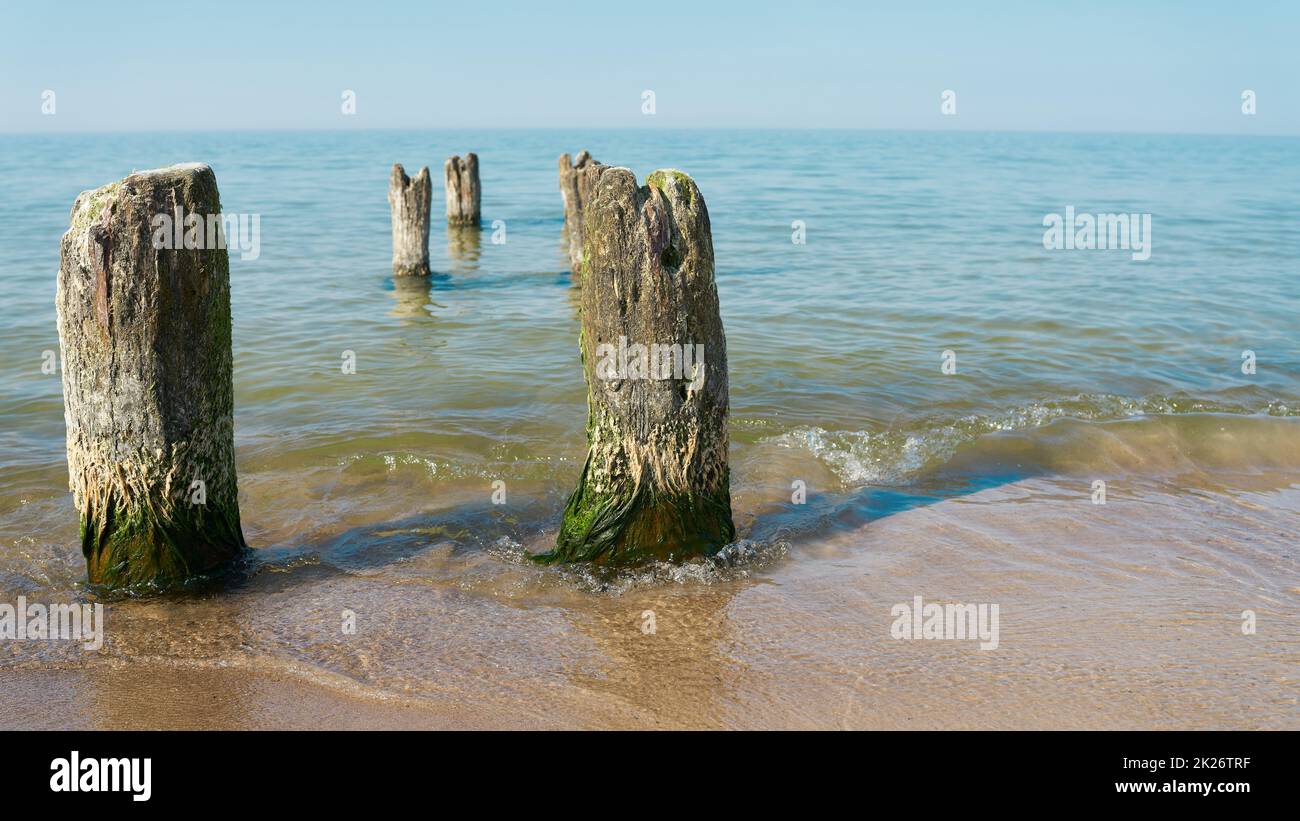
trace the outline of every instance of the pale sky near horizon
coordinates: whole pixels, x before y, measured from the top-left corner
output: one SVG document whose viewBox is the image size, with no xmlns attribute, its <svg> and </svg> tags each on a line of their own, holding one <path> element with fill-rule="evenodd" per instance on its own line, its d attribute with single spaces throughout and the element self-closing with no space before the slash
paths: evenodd
<svg viewBox="0 0 1300 821">
<path fill-rule="evenodd" d="M 211 4 L 61 1 L 0 6 L 0 132 L 380 128 L 860 128 L 1300 134 L 1300 2 L 1041 2 L 759 3 L 658 2 L 630 11 L 617 2 L 519 3 L 322 2 L 293 7 L 233 0 Z M 941 114 L 943 91 L 956 92 L 956 116 Z M 1256 115 L 1242 114 L 1242 92 L 1255 91 Z M 655 91 L 655 115 L 642 114 L 643 91 Z M 356 94 L 356 114 L 342 114 L 343 91 Z M 46 90 L 54 92 L 54 114 L 42 113 Z"/>
</svg>

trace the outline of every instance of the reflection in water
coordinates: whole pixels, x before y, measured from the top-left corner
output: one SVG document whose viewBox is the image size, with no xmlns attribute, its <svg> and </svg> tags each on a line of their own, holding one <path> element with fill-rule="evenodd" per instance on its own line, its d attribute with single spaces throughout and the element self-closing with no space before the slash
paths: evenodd
<svg viewBox="0 0 1300 821">
<path fill-rule="evenodd" d="M 435 274 L 425 277 L 413 277 L 407 276 L 391 278 L 393 295 L 395 300 L 391 315 L 404 320 L 432 317 L 431 293 L 432 283 L 435 278 L 442 280 L 448 279 L 446 274 Z"/>
<path fill-rule="evenodd" d="M 451 258 L 462 264 L 460 267 L 467 271 L 477 270 L 481 251 L 481 229 L 477 226 L 461 226 L 447 225 L 447 243 L 448 253 Z"/>
</svg>

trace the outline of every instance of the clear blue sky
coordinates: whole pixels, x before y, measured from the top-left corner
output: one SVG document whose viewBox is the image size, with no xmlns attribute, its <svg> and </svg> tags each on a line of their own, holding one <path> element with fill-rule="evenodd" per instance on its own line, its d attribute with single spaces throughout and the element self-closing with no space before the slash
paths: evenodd
<svg viewBox="0 0 1300 821">
<path fill-rule="evenodd" d="M 910 2 L 886 3 L 749 2 L 547 3 L 320 2 L 288 8 L 272 2 L 82 2 L 78 0 L 29 0 L 0 6 L 0 131 L 98 131 L 176 129 L 464 127 L 768 127 L 903 128 L 1300 134 L 1300 1 L 1286 2 Z M 940 93 L 957 92 L 957 117 L 940 115 Z M 339 113 L 344 88 L 357 92 L 357 116 Z M 1242 89 L 1257 92 L 1257 115 L 1241 115 Z M 656 92 L 656 116 L 640 113 L 644 89 Z M 56 114 L 41 115 L 42 92 L 55 91 Z"/>
</svg>

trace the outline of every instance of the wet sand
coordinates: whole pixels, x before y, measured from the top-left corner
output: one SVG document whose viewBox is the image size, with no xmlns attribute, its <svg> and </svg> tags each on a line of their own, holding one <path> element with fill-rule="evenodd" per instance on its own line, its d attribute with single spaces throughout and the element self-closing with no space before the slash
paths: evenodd
<svg viewBox="0 0 1300 821">
<path fill-rule="evenodd" d="M 435 547 L 406 558 L 411 575 L 376 586 L 372 573 L 304 566 L 276 576 L 303 577 L 270 586 L 255 578 L 250 593 L 175 604 L 139 600 L 109 604 L 110 645 L 93 658 L 13 664 L 0 671 L 9 726 L 111 728 L 823 728 L 1300 729 L 1300 595 L 1295 538 L 1300 490 L 1288 475 L 1255 474 L 1230 489 L 1162 492 L 1155 481 L 1114 485 L 1105 506 L 1091 504 L 1088 483 L 1069 477 L 1029 479 L 914 508 L 771 555 L 756 557 L 733 578 L 635 584 L 620 592 L 598 592 L 539 581 L 531 567 L 460 584 L 428 584 L 428 563 L 448 561 Z M 934 602 L 999 603 L 1000 647 L 982 652 L 973 641 L 892 639 L 890 608 L 917 595 Z M 331 610 L 346 600 L 359 615 L 358 634 L 337 637 Z M 1242 634 L 1242 610 L 1257 613 L 1257 633 Z M 655 632 L 644 632 L 646 610 L 655 612 Z"/>
</svg>

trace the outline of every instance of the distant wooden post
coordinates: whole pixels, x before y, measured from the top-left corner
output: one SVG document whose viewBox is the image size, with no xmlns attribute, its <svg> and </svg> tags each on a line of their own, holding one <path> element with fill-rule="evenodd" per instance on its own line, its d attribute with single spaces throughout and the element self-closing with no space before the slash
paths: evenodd
<svg viewBox="0 0 1300 821">
<path fill-rule="evenodd" d="M 583 244 L 582 223 L 583 205 L 590 199 L 600 172 L 607 167 L 594 160 L 587 151 L 583 149 L 572 162 L 567 152 L 559 157 L 559 182 L 564 205 L 565 227 L 569 243 L 569 254 L 571 270 L 574 274 L 580 274 Z"/>
<path fill-rule="evenodd" d="M 641 188 L 627 168 L 609 168 L 600 173 L 592 198 L 583 205 L 584 267 L 581 288 L 581 351 L 588 391 L 587 456 L 579 484 L 567 502 L 555 549 L 535 558 L 550 562 L 631 563 L 650 559 L 673 560 L 713 553 L 735 538 L 730 506 L 728 447 L 728 372 L 725 338 L 719 312 L 709 216 L 702 194 L 687 175 L 671 170 L 653 172 Z"/>
<path fill-rule="evenodd" d="M 391 171 L 388 198 L 390 204 L 392 228 L 392 262 L 394 274 L 400 276 L 426 276 L 430 274 L 429 261 L 429 246 L 431 195 L 431 181 L 429 169 L 424 166 L 414 179 L 408 178 L 401 164 L 394 164 Z"/>
<path fill-rule="evenodd" d="M 454 155 L 447 160 L 444 167 L 445 177 L 446 211 L 449 224 L 479 226 L 481 218 L 480 214 L 481 194 L 477 154 L 470 152 L 463 159 Z"/>
<path fill-rule="evenodd" d="M 165 587 L 216 569 L 246 548 L 240 522 L 233 438 L 232 338 L 228 257 L 221 227 L 221 207 L 215 175 L 207 165 L 191 164 L 134 173 L 120 181 L 80 195 L 73 206 L 70 229 L 62 236 L 56 303 L 61 352 L 70 485 L 81 520 L 81 539 L 90 582 L 113 588 Z"/>
</svg>

